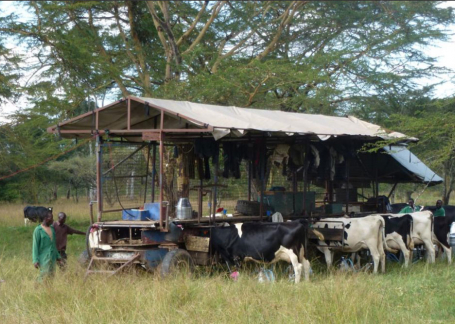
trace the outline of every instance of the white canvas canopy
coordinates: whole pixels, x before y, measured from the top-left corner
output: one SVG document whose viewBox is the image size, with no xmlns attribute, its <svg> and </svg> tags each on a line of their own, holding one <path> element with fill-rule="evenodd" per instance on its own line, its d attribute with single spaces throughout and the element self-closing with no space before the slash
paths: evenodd
<svg viewBox="0 0 455 324">
<path fill-rule="evenodd" d="M 324 141 L 330 138 L 341 137 L 371 141 L 383 139 L 398 139 L 400 143 L 418 140 L 397 132 L 388 132 L 377 125 L 363 121 L 353 116 L 339 117 L 271 110 L 202 104 L 198 103 L 131 96 L 106 106 L 84 114 L 49 128 L 48 132 L 57 133 L 66 138 L 80 138 L 93 136 L 97 132 L 102 135 L 108 132 L 112 136 L 127 137 L 129 141 L 143 142 L 145 133 L 159 133 L 172 134 L 184 138 L 191 133 L 211 134 L 217 140 L 229 137 L 241 137 L 247 134 L 265 134 L 269 136 L 280 137 L 310 135 L 312 140 Z M 433 184 L 442 182 L 441 178 L 432 171 L 414 155 L 403 146 L 397 147 L 391 151 L 389 145 L 383 149 L 391 154 L 392 159 L 398 163 L 393 171 L 402 175 L 401 182 L 429 182 Z M 383 172 L 389 173 L 390 169 Z"/>
</svg>

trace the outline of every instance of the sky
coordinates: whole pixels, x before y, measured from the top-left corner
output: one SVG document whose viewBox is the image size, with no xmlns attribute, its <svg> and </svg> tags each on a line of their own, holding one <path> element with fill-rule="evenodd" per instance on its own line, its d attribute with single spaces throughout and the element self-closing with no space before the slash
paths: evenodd
<svg viewBox="0 0 455 324">
<path fill-rule="evenodd" d="M 438 58 L 438 62 L 437 65 L 441 67 L 446 67 L 455 71 L 455 61 L 454 57 L 455 49 L 455 35 L 452 35 L 447 42 L 437 42 L 431 47 L 426 48 L 427 53 L 432 56 Z M 443 98 L 455 95 L 455 79 L 447 75 L 441 75 L 437 78 L 427 79 L 421 79 L 418 83 L 423 86 L 435 83 L 436 82 L 444 81 L 442 84 L 438 85 L 435 91 L 435 97 Z M 27 100 L 23 98 L 16 102 L 7 101 L 0 105 L 0 123 L 8 121 L 8 115 L 27 106 Z M 16 9 L 13 5 L 13 2 L 7 1 L 0 1 L 0 9 L 6 13 L 14 11 Z M 455 2 L 447 1 L 440 6 L 447 7 L 451 7 L 455 8 Z M 453 34 L 455 34 L 455 24 L 451 29 Z"/>
</svg>

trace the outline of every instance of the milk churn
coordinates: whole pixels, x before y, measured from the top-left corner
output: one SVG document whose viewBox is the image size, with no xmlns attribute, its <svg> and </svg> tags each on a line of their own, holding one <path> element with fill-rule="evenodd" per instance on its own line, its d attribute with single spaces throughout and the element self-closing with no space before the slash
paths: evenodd
<svg viewBox="0 0 455 324">
<path fill-rule="evenodd" d="M 188 198 L 180 198 L 176 206 L 176 218 L 179 219 L 191 219 L 192 217 L 192 207 Z"/>
</svg>

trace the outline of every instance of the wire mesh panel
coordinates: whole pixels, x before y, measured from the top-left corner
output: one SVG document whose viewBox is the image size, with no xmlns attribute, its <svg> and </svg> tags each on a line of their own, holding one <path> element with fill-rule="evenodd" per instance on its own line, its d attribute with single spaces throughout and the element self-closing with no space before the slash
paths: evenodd
<svg viewBox="0 0 455 324">
<path fill-rule="evenodd" d="M 225 209 L 227 214 L 237 214 L 236 207 L 240 201 L 249 200 L 259 202 L 262 184 L 264 192 L 264 203 L 272 205 L 270 198 L 274 191 L 280 191 L 287 197 L 286 204 L 291 206 L 284 206 L 287 214 L 302 212 L 303 184 L 302 177 L 297 172 L 294 180 L 292 172 L 282 165 L 272 163 L 269 158 L 264 170 L 260 172 L 260 168 L 257 159 L 247 158 L 232 160 L 226 147 L 217 143 L 216 154 L 208 158 L 202 158 L 195 143 L 175 145 L 168 143 L 164 146 L 163 159 L 163 200 L 169 203 L 169 211 L 171 217 L 175 216 L 175 207 L 180 198 L 188 198 L 194 211 L 199 211 L 199 194 L 202 194 L 202 216 L 209 216 L 213 211 L 214 194 L 216 194 L 216 204 L 215 211 L 220 212 Z M 159 180 L 160 160 L 159 144 L 141 144 L 107 142 L 102 145 L 102 162 L 101 166 L 103 206 L 103 211 L 121 209 L 140 208 L 147 202 L 159 202 L 160 192 Z M 324 188 L 309 187 L 305 189 L 318 192 L 316 200 L 322 200 L 325 192 Z M 264 172 L 265 183 L 261 183 L 261 172 Z M 218 170 L 216 170 L 216 160 L 215 155 L 218 159 Z M 266 155 L 270 156 L 273 146 Z M 297 193 L 293 195 L 294 186 Z M 215 183 L 215 173 L 218 177 Z M 252 152 L 256 148 L 251 147 Z"/>
<path fill-rule="evenodd" d="M 148 180 L 149 175 L 147 162 L 150 160 L 149 155 L 149 147 L 143 144 L 137 145 L 136 144 L 116 143 L 107 142 L 102 145 L 102 152 L 101 175 L 103 206 L 104 210 L 135 208 L 142 206 L 147 197 L 146 197 L 149 185 Z"/>
</svg>

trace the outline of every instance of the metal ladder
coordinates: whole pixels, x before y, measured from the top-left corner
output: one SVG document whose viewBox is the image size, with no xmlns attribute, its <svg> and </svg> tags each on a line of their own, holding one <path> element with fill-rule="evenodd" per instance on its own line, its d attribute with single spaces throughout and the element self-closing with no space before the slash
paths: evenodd
<svg viewBox="0 0 455 324">
<path fill-rule="evenodd" d="M 84 277 L 84 281 L 86 281 L 88 276 L 91 274 L 109 274 L 108 277 L 110 277 L 114 275 L 126 267 L 132 265 L 134 261 L 136 261 L 140 256 L 140 254 L 136 253 L 131 258 L 125 259 L 118 259 L 106 257 L 99 257 L 92 255 L 91 259 L 88 266 Z M 115 270 L 92 270 L 92 266 L 97 262 L 122 263 L 123 263 L 120 267 Z"/>
</svg>

